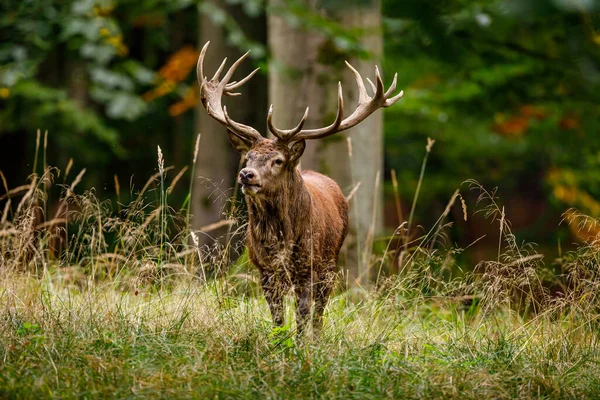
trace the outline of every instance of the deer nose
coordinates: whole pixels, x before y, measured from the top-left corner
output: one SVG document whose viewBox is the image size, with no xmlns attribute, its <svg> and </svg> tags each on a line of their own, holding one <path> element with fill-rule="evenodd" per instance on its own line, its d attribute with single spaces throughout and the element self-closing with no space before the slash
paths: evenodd
<svg viewBox="0 0 600 400">
<path fill-rule="evenodd" d="M 241 183 L 252 183 L 252 182 L 256 176 L 256 175 L 255 171 L 249 168 L 245 168 L 241 170 L 239 174 L 239 178 Z"/>
</svg>

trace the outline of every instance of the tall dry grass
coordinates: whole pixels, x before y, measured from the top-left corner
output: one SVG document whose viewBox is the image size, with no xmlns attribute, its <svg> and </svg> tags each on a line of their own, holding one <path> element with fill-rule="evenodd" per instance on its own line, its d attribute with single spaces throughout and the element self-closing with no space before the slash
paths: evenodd
<svg viewBox="0 0 600 400">
<path fill-rule="evenodd" d="M 438 398 L 593 397 L 600 389 L 599 308 L 599 241 L 592 240 L 548 266 L 533 244 L 519 242 L 495 193 L 470 180 L 463 187 L 479 194 L 478 202 L 468 207 L 460 191 L 454 192 L 436 223 L 428 229 L 415 230 L 413 211 L 388 239 L 384 250 L 363 257 L 373 284 L 336 292 L 326 309 L 324 334 L 318 342 L 295 337 L 292 300 L 286 302 L 287 325 L 274 331 L 255 273 L 239 242 L 215 240 L 213 245 L 199 247 L 198 235 L 210 235 L 216 227 L 229 226 L 232 234 L 241 234 L 245 228 L 241 205 L 233 202 L 224 221 L 194 231 L 189 228 L 189 194 L 183 205 L 174 207 L 169 196 L 187 169 L 169 177 L 168 155 L 159 154 L 159 171 L 126 203 L 122 187 L 115 178 L 119 204 L 99 199 L 94 190 L 78 191 L 85 169 L 71 177 L 72 162 L 63 173 L 44 163 L 42 174 L 35 170 L 26 184 L 10 190 L 5 183 L 0 225 L 0 397 L 141 397 L 382 398 Z M 470 210 L 484 213 L 500 230 L 497 257 L 482 261 L 469 272 L 456 259 L 465 250 L 449 244 L 451 207 L 459 207 L 465 220 Z M 584 229 L 599 222 L 571 210 L 564 221 Z M 432 142 L 427 147 L 418 185 L 426 184 L 425 169 Z M 418 189 L 412 207 L 418 207 Z"/>
</svg>

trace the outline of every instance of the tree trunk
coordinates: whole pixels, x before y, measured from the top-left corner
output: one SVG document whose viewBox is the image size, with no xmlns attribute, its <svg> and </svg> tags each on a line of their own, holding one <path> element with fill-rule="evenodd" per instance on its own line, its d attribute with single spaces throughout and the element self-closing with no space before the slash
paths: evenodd
<svg viewBox="0 0 600 400">
<path fill-rule="evenodd" d="M 355 236 L 356 253 L 358 258 L 356 272 L 361 284 L 367 283 L 377 272 L 369 270 L 373 263 L 371 258 L 374 239 L 383 231 L 383 182 L 383 111 L 379 110 L 348 132 L 352 142 L 353 153 L 350 162 L 353 183 L 361 185 L 350 204 L 351 221 L 350 230 Z M 365 33 L 361 39 L 361 44 L 373 56 L 366 60 L 349 60 L 352 64 L 364 78 L 369 77 L 373 80 L 375 73 L 375 65 L 380 63 L 383 45 L 381 30 L 381 17 L 380 0 L 375 0 L 370 7 L 346 9 L 342 14 L 342 21 L 345 26 L 363 29 Z M 346 99 L 349 109 L 358 102 L 358 93 L 353 75 L 346 67 L 344 78 L 344 86 L 347 95 Z"/>
<path fill-rule="evenodd" d="M 325 100 L 330 85 L 324 85 L 320 82 L 319 77 L 327 79 L 329 75 L 327 66 L 320 64 L 317 60 L 318 51 L 324 45 L 324 38 L 316 32 L 307 31 L 300 27 L 291 27 L 283 16 L 271 13 L 268 17 L 268 44 L 272 58 L 269 67 L 269 102 L 274 105 L 273 121 L 275 126 L 288 129 L 296 125 L 304 113 L 306 107 L 310 105 L 310 111 L 305 127 L 309 128 L 323 126 L 325 116 L 328 106 Z M 315 141 L 309 141 L 301 162 L 303 168 L 318 169 L 318 153 L 319 143 Z M 280 7 L 283 2 L 279 0 L 271 0 L 271 5 Z"/>
<path fill-rule="evenodd" d="M 195 110 L 195 121 L 196 133 L 202 133 L 194 178 L 194 188 L 192 198 L 192 228 L 197 230 L 204 226 L 223 220 L 231 209 L 226 207 L 228 198 L 235 195 L 234 189 L 240 157 L 233 149 L 228 140 L 225 128 L 208 115 L 199 101 Z M 259 128 L 263 126 L 266 116 L 266 83 L 263 77 L 258 74 L 241 88 L 242 96 L 222 99 L 233 119 Z M 200 15 L 198 44 L 200 48 L 210 39 L 210 46 L 204 61 L 204 72 L 210 79 L 224 58 L 228 58 L 227 69 L 242 53 L 226 44 L 226 33 L 222 27 L 217 25 L 208 17 Z M 264 20 L 259 18 L 250 21 L 239 6 L 233 7 L 225 7 L 225 0 L 212 0 L 213 4 L 226 9 L 227 13 L 235 18 L 245 31 L 259 36 L 264 33 Z M 221 243 L 232 238 L 227 237 L 228 228 L 225 228 L 199 235 L 202 244 L 213 245 L 216 239 L 220 239 Z M 251 60 L 247 60 L 236 70 L 233 80 L 243 77 L 256 67 Z"/>
<path fill-rule="evenodd" d="M 272 13 L 268 18 L 268 41 L 272 59 L 269 71 L 269 102 L 275 105 L 273 119 L 276 126 L 287 129 L 296 125 L 304 112 L 305 106 L 311 106 L 306 128 L 321 127 L 329 124 L 334 120 L 337 104 L 337 82 L 341 80 L 344 91 L 344 101 L 347 117 L 359 99 L 354 78 L 341 59 L 330 52 L 333 44 L 321 34 L 290 26 L 283 15 Z M 382 185 L 376 183 L 376 178 L 383 170 L 383 135 L 381 110 L 346 133 L 319 140 L 309 141 L 301 163 L 303 169 L 314 169 L 333 177 L 347 196 L 356 184 L 362 185 L 350 203 L 350 230 L 345 246 L 342 263 L 349 274 L 349 283 L 359 282 L 364 285 L 368 280 L 372 240 L 382 229 Z M 338 20 L 347 27 L 358 28 L 366 31 L 360 42 L 374 56 L 368 60 L 349 60 L 364 77 L 374 78 L 374 67 L 381 54 L 382 47 L 380 1 L 376 0 L 368 7 L 353 8 L 338 11 Z M 275 9 L 282 4 L 281 0 L 271 0 L 271 6 Z M 353 152 L 350 158 L 347 137 L 352 141 Z"/>
</svg>

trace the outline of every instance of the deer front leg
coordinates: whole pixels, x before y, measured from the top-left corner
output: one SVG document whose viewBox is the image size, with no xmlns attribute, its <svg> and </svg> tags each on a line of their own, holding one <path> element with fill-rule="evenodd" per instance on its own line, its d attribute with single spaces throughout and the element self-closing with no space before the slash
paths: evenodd
<svg viewBox="0 0 600 400">
<path fill-rule="evenodd" d="M 276 326 L 282 326 L 284 321 L 283 303 L 284 295 L 284 287 L 274 274 L 261 273 L 261 285 L 272 316 L 273 324 Z"/>
<path fill-rule="evenodd" d="M 309 284 L 295 287 L 296 301 L 296 317 L 297 331 L 299 335 L 302 335 L 305 331 L 306 326 L 308 322 L 312 300 L 311 292 Z"/>
<path fill-rule="evenodd" d="M 326 273 L 319 281 L 314 284 L 315 307 L 312 320 L 313 326 L 313 333 L 315 337 L 319 336 L 321 332 L 323 324 L 323 315 L 335 281 L 335 273 Z"/>
</svg>

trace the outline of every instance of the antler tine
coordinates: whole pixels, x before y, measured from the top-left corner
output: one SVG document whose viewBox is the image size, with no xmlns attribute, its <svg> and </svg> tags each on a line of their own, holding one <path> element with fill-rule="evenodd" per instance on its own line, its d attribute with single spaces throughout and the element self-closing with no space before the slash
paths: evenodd
<svg viewBox="0 0 600 400">
<path fill-rule="evenodd" d="M 379 108 L 389 107 L 402 97 L 403 93 L 402 91 L 392 98 L 388 98 L 396 88 L 397 80 L 397 74 L 395 74 L 394 79 L 389 89 L 385 90 L 384 84 L 378 67 L 375 65 L 375 84 L 368 77 L 367 80 L 373 91 L 373 97 L 369 96 L 363 79 L 359 72 L 347 62 L 345 63 L 351 71 L 355 78 L 358 89 L 358 104 L 355 110 L 346 118 L 342 120 L 343 110 L 343 104 L 341 84 L 338 85 L 338 115 L 335 122 L 328 127 L 317 129 L 302 130 L 287 140 L 314 139 L 319 139 L 350 128 L 356 125 L 365 119 Z"/>
<path fill-rule="evenodd" d="M 376 82 L 376 90 L 373 98 L 377 98 L 376 99 L 380 98 L 384 96 L 384 90 L 385 90 L 384 86 L 379 70 L 378 66 L 376 64 L 375 68 Z"/>
<path fill-rule="evenodd" d="M 392 105 L 397 102 L 400 98 L 402 98 L 404 93 L 402 89 L 397 95 L 385 101 L 384 107 L 388 107 Z"/>
<path fill-rule="evenodd" d="M 211 41 L 207 41 L 201 50 L 198 60 L 197 65 L 196 71 L 197 75 L 197 79 L 199 83 L 204 81 L 205 77 L 203 71 L 203 63 L 206 52 Z"/>
<path fill-rule="evenodd" d="M 361 103 L 365 102 L 369 100 L 369 97 L 365 87 L 364 82 L 361 76 L 357 70 L 347 61 L 345 61 L 345 62 L 348 67 L 352 72 L 355 78 L 358 87 L 359 93 L 359 103 Z"/>
<path fill-rule="evenodd" d="M 268 114 L 267 117 L 267 124 L 269 129 L 277 139 L 282 140 L 283 140 L 284 136 L 284 135 L 280 134 L 282 131 L 274 127 L 272 120 L 273 108 L 273 104 L 271 104 L 269 108 Z"/>
<path fill-rule="evenodd" d="M 372 97 L 367 92 L 363 78 L 360 74 L 347 60 L 346 64 L 351 71 L 355 78 L 358 89 L 358 104 L 356 108 L 347 118 L 343 119 L 344 111 L 343 96 L 341 83 L 338 83 L 338 108 L 336 118 L 332 124 L 324 128 L 304 130 L 302 129 L 308 117 L 309 107 L 296 127 L 288 130 L 282 130 L 275 127 L 272 122 L 273 104 L 269 109 L 267 120 L 269 130 L 280 140 L 287 142 L 308 139 L 319 139 L 350 128 L 356 125 L 378 109 L 391 106 L 403 96 L 403 91 L 390 98 L 391 94 L 395 91 L 397 82 L 397 74 L 394 75 L 393 81 L 386 92 L 379 68 L 375 65 L 375 83 L 366 78 L 374 93 Z M 249 51 L 244 54 L 230 67 L 221 81 L 217 81 L 226 64 L 226 58 L 221 64 L 210 81 L 205 80 L 203 68 L 203 61 L 210 42 L 206 42 L 202 49 L 197 64 L 197 76 L 200 87 L 202 102 L 210 116 L 214 118 L 237 135 L 253 140 L 259 140 L 263 137 L 253 128 L 233 121 L 227 113 L 226 107 L 221 106 L 221 99 L 222 95 L 236 96 L 241 94 L 232 92 L 244 84 L 256 74 L 258 68 L 239 81 L 229 82 L 238 66 L 247 58 Z"/>
<path fill-rule="evenodd" d="M 224 69 L 227 59 L 225 58 L 218 68 L 210 81 L 204 76 L 203 63 L 206 52 L 210 42 L 207 42 L 203 47 L 200 53 L 196 69 L 198 82 L 200 86 L 200 90 L 201 100 L 209 115 L 235 134 L 240 137 L 250 140 L 255 141 L 262 139 L 262 136 L 252 127 L 233 121 L 226 112 L 226 108 L 222 104 L 222 95 L 236 96 L 241 94 L 230 92 L 245 83 L 256 73 L 256 69 L 245 78 L 238 82 L 228 83 L 236 69 L 247 56 L 248 52 L 238 59 L 229 69 L 222 80 L 219 82 L 219 77 Z"/>
<path fill-rule="evenodd" d="M 377 89 L 374 83 L 367 77 L 366 79 L 367 81 L 370 85 L 372 89 L 374 94 L 377 92 Z"/>
<path fill-rule="evenodd" d="M 281 130 L 275 127 L 272 122 L 273 106 L 271 103 L 267 117 L 267 124 L 269 129 L 279 140 L 284 141 L 288 141 L 302 129 L 307 119 L 309 111 L 309 107 L 307 107 L 303 116 L 297 126 L 291 129 L 287 130 Z"/>
<path fill-rule="evenodd" d="M 396 73 L 395 72 L 392 83 L 386 92 L 385 91 L 384 97 L 389 97 L 389 95 L 395 91 L 397 83 L 397 78 L 398 74 Z"/>
<path fill-rule="evenodd" d="M 218 80 L 219 77 L 223 70 L 227 60 L 227 57 L 225 57 L 221 64 L 211 79 L 211 80 L 215 81 Z"/>
<path fill-rule="evenodd" d="M 233 74 L 240 64 L 243 62 L 250 52 L 250 50 L 249 50 L 244 54 L 235 62 L 234 62 L 225 75 L 220 83 L 220 84 L 224 86 L 227 85 Z"/>
<path fill-rule="evenodd" d="M 307 106 L 304 114 L 301 120 L 297 126 L 290 131 L 288 135 L 290 136 L 290 137 L 295 135 L 302 130 L 303 127 L 307 119 L 309 112 L 309 107 Z"/>
<path fill-rule="evenodd" d="M 317 139 L 325 137 L 330 135 L 339 131 L 341 126 L 343 122 L 344 106 L 343 101 L 343 94 L 342 89 L 341 82 L 338 82 L 338 108 L 336 118 L 332 124 L 324 128 L 301 131 L 288 139 L 289 140 L 313 139 Z"/>
<path fill-rule="evenodd" d="M 244 84 L 249 80 L 258 72 L 260 68 L 257 68 L 254 70 L 247 76 L 243 79 L 238 82 L 233 82 L 229 84 L 226 85 L 225 88 L 227 91 L 234 90 L 238 88 Z"/>
</svg>

